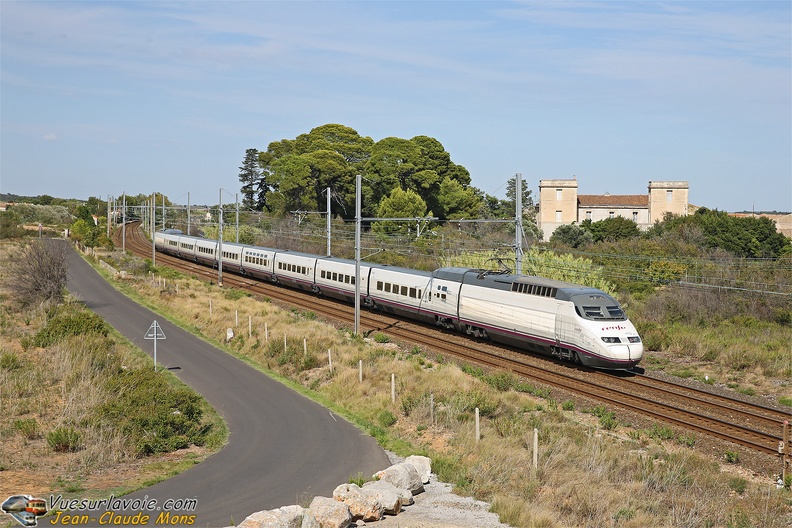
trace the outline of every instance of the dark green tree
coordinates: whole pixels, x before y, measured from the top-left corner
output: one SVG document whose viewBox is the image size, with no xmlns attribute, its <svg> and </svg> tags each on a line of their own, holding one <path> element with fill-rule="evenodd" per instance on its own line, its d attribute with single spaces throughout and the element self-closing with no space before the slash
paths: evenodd
<svg viewBox="0 0 792 528">
<path fill-rule="evenodd" d="M 653 228 L 652 233 L 685 233 L 693 229 L 700 230 L 703 246 L 710 248 L 719 248 L 730 252 L 739 257 L 754 258 L 775 258 L 786 255 L 792 254 L 792 242 L 777 231 L 775 222 L 767 217 L 736 217 L 722 211 L 700 208 L 693 215 L 668 218 Z"/>
<path fill-rule="evenodd" d="M 619 216 L 614 217 L 592 223 L 590 220 L 586 220 L 579 225 L 591 233 L 595 242 L 606 241 L 611 241 L 641 236 L 641 232 L 636 223 L 629 219 Z"/>
<path fill-rule="evenodd" d="M 259 155 L 258 150 L 254 148 L 246 149 L 245 157 L 240 168 L 239 179 L 241 183 L 241 192 L 243 196 L 242 203 L 243 208 L 251 210 L 262 210 L 258 208 L 259 203 L 267 201 L 256 194 L 260 191 L 261 172 L 258 167 Z"/>
<path fill-rule="evenodd" d="M 572 248 L 578 248 L 583 247 L 593 242 L 594 238 L 591 232 L 576 224 L 560 225 L 553 233 L 549 240 L 552 246 L 568 246 Z"/>
<path fill-rule="evenodd" d="M 432 215 L 427 212 L 426 204 L 417 193 L 411 190 L 404 190 L 397 186 L 392 189 L 391 193 L 380 202 L 377 214 L 378 218 L 418 218 Z M 418 221 L 393 221 L 388 220 L 376 222 L 371 226 L 374 232 L 392 235 L 393 234 L 407 234 Z"/>
</svg>

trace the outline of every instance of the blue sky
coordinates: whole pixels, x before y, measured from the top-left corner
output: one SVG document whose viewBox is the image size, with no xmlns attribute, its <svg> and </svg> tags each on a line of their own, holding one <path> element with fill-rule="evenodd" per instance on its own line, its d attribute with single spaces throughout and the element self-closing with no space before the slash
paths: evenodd
<svg viewBox="0 0 792 528">
<path fill-rule="evenodd" d="M 429 135 L 442 142 L 454 162 L 469 169 L 474 187 L 503 198 L 507 180 L 519 171 L 536 196 L 540 179 L 577 177 L 580 194 L 646 194 L 649 180 L 688 180 L 691 203 L 724 210 L 792 210 L 792 4 L 788 2 L 642 1 L 408 2 L 404 1 L 308 2 L 0 1 L 0 192 L 75 198 L 161 192 L 177 203 L 216 204 L 220 190 L 239 192 L 238 173 L 247 148 L 265 150 L 271 141 L 293 138 L 323 124 L 340 122 L 373 139 Z"/>
</svg>

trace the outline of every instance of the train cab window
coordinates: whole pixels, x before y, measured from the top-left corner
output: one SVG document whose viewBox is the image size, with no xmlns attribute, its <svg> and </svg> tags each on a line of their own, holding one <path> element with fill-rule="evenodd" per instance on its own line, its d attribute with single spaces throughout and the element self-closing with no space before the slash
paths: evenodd
<svg viewBox="0 0 792 528">
<path fill-rule="evenodd" d="M 595 319 L 603 319 L 603 314 L 600 306 L 583 306 L 584 316 L 588 318 Z"/>
<path fill-rule="evenodd" d="M 606 308 L 611 319 L 627 319 L 622 309 L 618 306 L 607 306 Z"/>
</svg>

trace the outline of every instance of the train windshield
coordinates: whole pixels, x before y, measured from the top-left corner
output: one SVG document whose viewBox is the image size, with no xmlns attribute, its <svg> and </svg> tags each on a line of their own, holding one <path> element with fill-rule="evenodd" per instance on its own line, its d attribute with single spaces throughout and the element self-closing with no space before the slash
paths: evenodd
<svg viewBox="0 0 792 528">
<path fill-rule="evenodd" d="M 577 314 L 584 319 L 593 320 L 626 320 L 626 316 L 617 301 L 608 295 L 601 293 L 596 294 L 583 294 L 575 296 L 572 298 Z"/>
</svg>

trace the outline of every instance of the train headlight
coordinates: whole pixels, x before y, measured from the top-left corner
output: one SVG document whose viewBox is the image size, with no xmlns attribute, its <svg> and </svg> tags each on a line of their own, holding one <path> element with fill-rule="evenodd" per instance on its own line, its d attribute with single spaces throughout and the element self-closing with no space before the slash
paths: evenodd
<svg viewBox="0 0 792 528">
<path fill-rule="evenodd" d="M 604 342 L 609 343 L 620 343 L 621 341 L 619 337 L 603 337 L 601 338 Z"/>
<path fill-rule="evenodd" d="M 631 336 L 627 338 L 630 343 L 640 343 L 641 341 L 640 337 L 636 336 Z"/>
</svg>

